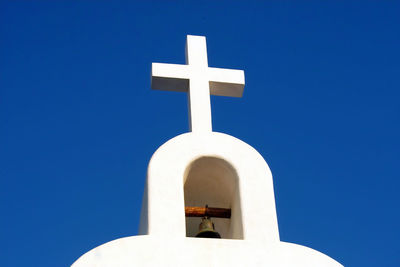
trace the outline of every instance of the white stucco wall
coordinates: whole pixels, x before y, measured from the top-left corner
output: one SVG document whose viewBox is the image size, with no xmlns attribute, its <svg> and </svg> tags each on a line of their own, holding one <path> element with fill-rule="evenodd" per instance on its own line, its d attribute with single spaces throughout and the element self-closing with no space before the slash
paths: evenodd
<svg viewBox="0 0 400 267">
<path fill-rule="evenodd" d="M 140 236 L 121 238 L 98 247 L 85 254 L 74 263 L 72 267 L 95 266 L 202 266 L 302 266 L 306 267 L 342 266 L 328 256 L 306 247 L 280 241 L 276 213 L 272 177 L 269 167 L 262 157 L 255 149 L 243 142 L 226 134 L 211 132 L 192 132 L 175 137 L 160 147 L 154 154 L 149 164 L 140 225 Z M 239 239 L 207 239 L 186 237 L 185 196 L 184 184 L 190 172 L 192 164 L 205 157 L 223 162 L 220 170 L 198 173 L 211 177 L 219 172 L 225 175 L 222 168 L 231 168 L 236 177 L 235 191 L 232 196 L 224 198 L 227 205 L 232 205 L 232 221 L 239 220 L 241 229 L 228 229 L 237 233 L 232 235 L 224 231 L 225 237 L 234 237 L 240 231 Z M 205 194 L 203 199 L 214 201 L 216 191 L 210 195 Z M 192 201 L 188 196 L 193 188 L 187 190 L 186 201 Z M 216 223 L 217 229 L 230 226 Z M 222 189 L 222 194 L 230 191 L 227 189 Z M 195 201 L 203 196 L 195 196 Z M 219 188 L 213 188 L 218 192 Z"/>
</svg>

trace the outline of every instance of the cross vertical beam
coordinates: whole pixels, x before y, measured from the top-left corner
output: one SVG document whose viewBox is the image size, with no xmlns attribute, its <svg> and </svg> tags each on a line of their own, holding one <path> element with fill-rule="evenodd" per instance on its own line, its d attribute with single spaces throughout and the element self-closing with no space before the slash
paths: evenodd
<svg viewBox="0 0 400 267">
<path fill-rule="evenodd" d="M 192 132 L 212 132 L 212 122 L 211 111 L 210 94 L 208 80 L 203 78 L 207 76 L 208 66 L 206 39 L 202 36 L 188 36 L 186 47 L 186 63 L 189 67 L 191 74 L 191 78 L 189 82 L 188 100 L 189 108 L 189 127 Z"/>
</svg>

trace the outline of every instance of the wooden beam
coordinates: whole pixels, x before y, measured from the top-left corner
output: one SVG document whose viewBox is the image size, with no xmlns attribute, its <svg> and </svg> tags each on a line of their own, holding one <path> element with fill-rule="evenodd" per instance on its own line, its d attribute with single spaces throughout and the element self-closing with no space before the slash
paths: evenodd
<svg viewBox="0 0 400 267">
<path fill-rule="evenodd" d="M 219 218 L 230 218 L 231 216 L 231 209 L 222 208 L 204 207 L 185 207 L 185 216 L 188 217 L 203 217 L 205 216 Z"/>
</svg>

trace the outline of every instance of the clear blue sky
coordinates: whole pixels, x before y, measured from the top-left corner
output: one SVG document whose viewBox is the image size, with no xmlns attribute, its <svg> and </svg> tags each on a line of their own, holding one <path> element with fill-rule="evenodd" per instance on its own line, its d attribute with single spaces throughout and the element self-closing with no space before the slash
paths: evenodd
<svg viewBox="0 0 400 267">
<path fill-rule="evenodd" d="M 347 266 L 374 267 L 400 267 L 399 167 L 400 163 L 400 3 L 396 1 L 292 1 L 191 1 L 90 1 L 0 1 L 0 257 L 2 266 L 68 266 L 85 252 L 108 241 L 136 234 L 148 160 L 156 149 L 168 139 L 187 131 L 187 106 L 185 93 L 150 91 L 150 62 L 183 63 L 186 34 L 207 36 L 209 66 L 245 69 L 246 85 L 243 98 L 212 97 L 213 129 L 238 137 L 258 150 L 268 162 L 273 174 L 281 240 L 308 246 L 327 254 Z"/>
</svg>

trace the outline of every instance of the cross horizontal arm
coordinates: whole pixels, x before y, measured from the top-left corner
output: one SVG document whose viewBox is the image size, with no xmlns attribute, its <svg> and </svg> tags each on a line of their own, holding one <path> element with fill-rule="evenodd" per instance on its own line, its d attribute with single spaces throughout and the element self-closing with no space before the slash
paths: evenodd
<svg viewBox="0 0 400 267">
<path fill-rule="evenodd" d="M 156 63 L 152 63 L 151 89 L 159 90 L 176 91 L 187 92 L 189 88 L 189 74 L 187 65 L 172 64 Z"/>
<path fill-rule="evenodd" d="M 238 97 L 242 97 L 244 88 L 245 80 L 244 71 L 231 69 L 214 68 L 208 67 L 208 76 L 210 88 L 210 93 L 213 95 L 225 96 Z"/>
</svg>

